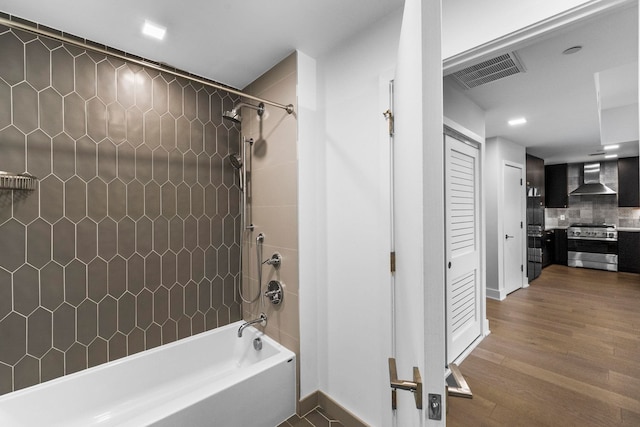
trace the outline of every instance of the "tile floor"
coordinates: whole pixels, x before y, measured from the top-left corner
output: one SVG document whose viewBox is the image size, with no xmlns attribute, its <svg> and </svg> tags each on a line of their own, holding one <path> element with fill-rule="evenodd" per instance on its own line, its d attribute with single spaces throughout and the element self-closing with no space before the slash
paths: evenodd
<svg viewBox="0 0 640 427">
<path fill-rule="evenodd" d="M 331 418 L 322 408 L 318 407 L 308 413 L 302 418 L 297 415 L 294 415 L 277 427 L 343 427 L 343 424 L 339 421 Z"/>
</svg>

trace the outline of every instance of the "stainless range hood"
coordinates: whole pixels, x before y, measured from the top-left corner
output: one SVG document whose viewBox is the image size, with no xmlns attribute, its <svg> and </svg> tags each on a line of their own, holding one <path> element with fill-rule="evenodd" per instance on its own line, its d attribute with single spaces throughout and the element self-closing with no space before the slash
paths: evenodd
<svg viewBox="0 0 640 427">
<path fill-rule="evenodd" d="M 594 195 L 615 195 L 616 192 L 602 183 L 600 179 L 601 163 L 584 163 L 584 183 L 575 190 L 570 193 L 571 196 Z"/>
</svg>

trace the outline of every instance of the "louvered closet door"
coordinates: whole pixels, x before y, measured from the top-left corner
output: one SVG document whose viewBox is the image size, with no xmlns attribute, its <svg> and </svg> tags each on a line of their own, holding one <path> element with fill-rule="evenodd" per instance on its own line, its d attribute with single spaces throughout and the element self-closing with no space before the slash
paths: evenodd
<svg viewBox="0 0 640 427">
<path fill-rule="evenodd" d="M 447 361 L 451 364 L 481 333 L 481 295 L 479 271 L 480 260 L 479 223 L 480 202 L 479 197 L 479 185 L 478 148 L 445 134 L 446 168 L 445 185 L 447 280 Z"/>
</svg>

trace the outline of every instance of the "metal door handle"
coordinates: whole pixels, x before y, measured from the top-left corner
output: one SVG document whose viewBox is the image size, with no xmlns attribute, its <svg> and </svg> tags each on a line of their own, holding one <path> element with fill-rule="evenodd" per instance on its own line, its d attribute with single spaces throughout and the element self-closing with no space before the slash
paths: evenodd
<svg viewBox="0 0 640 427">
<path fill-rule="evenodd" d="M 505 234 L 505 235 L 505 239 L 513 238 L 515 237 L 507 234 Z"/>
<path fill-rule="evenodd" d="M 389 365 L 390 385 L 392 389 L 392 409 L 397 409 L 396 402 L 396 389 L 407 390 L 413 392 L 417 409 L 422 409 L 422 382 L 420 373 L 418 367 L 413 367 L 413 381 L 399 380 L 397 376 L 396 362 L 394 358 L 389 358 L 388 361 Z"/>
</svg>

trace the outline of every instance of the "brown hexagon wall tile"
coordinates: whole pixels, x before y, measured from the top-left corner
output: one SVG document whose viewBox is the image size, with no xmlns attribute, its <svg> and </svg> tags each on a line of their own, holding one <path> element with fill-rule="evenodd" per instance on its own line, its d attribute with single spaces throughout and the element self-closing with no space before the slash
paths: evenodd
<svg viewBox="0 0 640 427">
<path fill-rule="evenodd" d="M 91 344 L 97 336 L 98 310 L 98 304 L 89 299 L 85 299 L 77 308 L 77 341 L 82 344 L 87 345 Z"/>
<path fill-rule="evenodd" d="M 52 142 L 51 138 L 40 129 L 39 129 L 27 136 L 27 171 L 39 178 L 43 178 L 51 173 L 51 148 Z"/>
<path fill-rule="evenodd" d="M 50 59 L 50 50 L 38 39 L 26 44 L 25 49 L 26 78 L 36 90 L 42 90 L 50 86 L 50 70 L 51 66 Z"/>
<path fill-rule="evenodd" d="M 61 47 L 52 51 L 51 55 L 52 67 L 51 65 L 52 83 L 53 87 L 57 90 L 57 92 L 64 96 L 70 93 L 74 90 L 74 63 L 73 58 L 66 48 Z"/>
<path fill-rule="evenodd" d="M 47 353 L 40 361 L 41 377 L 41 381 L 46 381 L 57 378 L 64 375 L 64 353 L 56 349 L 52 348 Z"/>
<path fill-rule="evenodd" d="M 33 312 L 38 307 L 40 298 L 39 289 L 39 283 L 38 270 L 27 264 L 23 264 L 13 275 L 13 294 L 14 310 L 21 314 L 27 316 Z"/>
<path fill-rule="evenodd" d="M 225 160 L 232 144 L 236 152 L 240 134 L 234 124 L 222 123 L 221 113 L 239 100 L 190 81 L 46 39 L 17 30 L 7 30 L 0 37 L 0 136 L 4 145 L 0 169 L 31 172 L 40 178 L 39 189 L 27 195 L 0 194 L 0 241 L 11 241 L 12 245 L 0 245 L 0 341 L 11 344 L 0 346 L 0 394 L 35 384 L 222 325 L 237 317 L 240 309 L 232 290 L 237 273 L 230 272 L 230 266 L 239 267 L 236 237 L 239 208 L 236 173 Z"/>
<path fill-rule="evenodd" d="M 23 80 L 25 75 L 24 62 L 24 45 L 19 38 L 12 32 L 8 32 L 0 35 L 0 54 L 4 60 L 0 62 L 0 76 L 11 85 L 16 84 Z"/>
<path fill-rule="evenodd" d="M 35 89 L 27 82 L 24 82 L 12 88 L 12 95 L 13 103 L 12 107 L 13 111 L 13 120 L 16 127 L 26 134 L 30 133 L 36 129 L 38 125 L 38 95 Z"/>
<path fill-rule="evenodd" d="M 11 87 L 4 81 L 0 80 L 0 128 L 4 128 L 11 123 Z"/>
<path fill-rule="evenodd" d="M 11 219 L 0 226 L 0 242 L 5 242 L 5 244 L 0 245 L 0 259 L 2 259 L 2 266 L 9 271 L 16 271 L 25 261 L 25 226 L 21 224 L 15 219 Z"/>
<path fill-rule="evenodd" d="M 10 365 L 15 365 L 26 353 L 26 318 L 18 313 L 12 312 L 0 322 L 0 342 L 7 343 L 11 343 L 11 345 L 4 345 L 0 346 L 0 362 Z"/>
<path fill-rule="evenodd" d="M 28 355 L 20 360 L 14 367 L 14 389 L 17 390 L 37 384 L 40 382 L 39 367 L 39 360 L 33 357 Z"/>
<path fill-rule="evenodd" d="M 87 368 L 87 347 L 77 342 L 75 342 L 65 353 L 65 374 L 69 374 L 77 372 Z"/>
<path fill-rule="evenodd" d="M 52 88 L 48 88 L 39 93 L 39 106 L 40 128 L 50 137 L 54 137 L 63 131 L 63 99 L 59 92 Z"/>
</svg>

